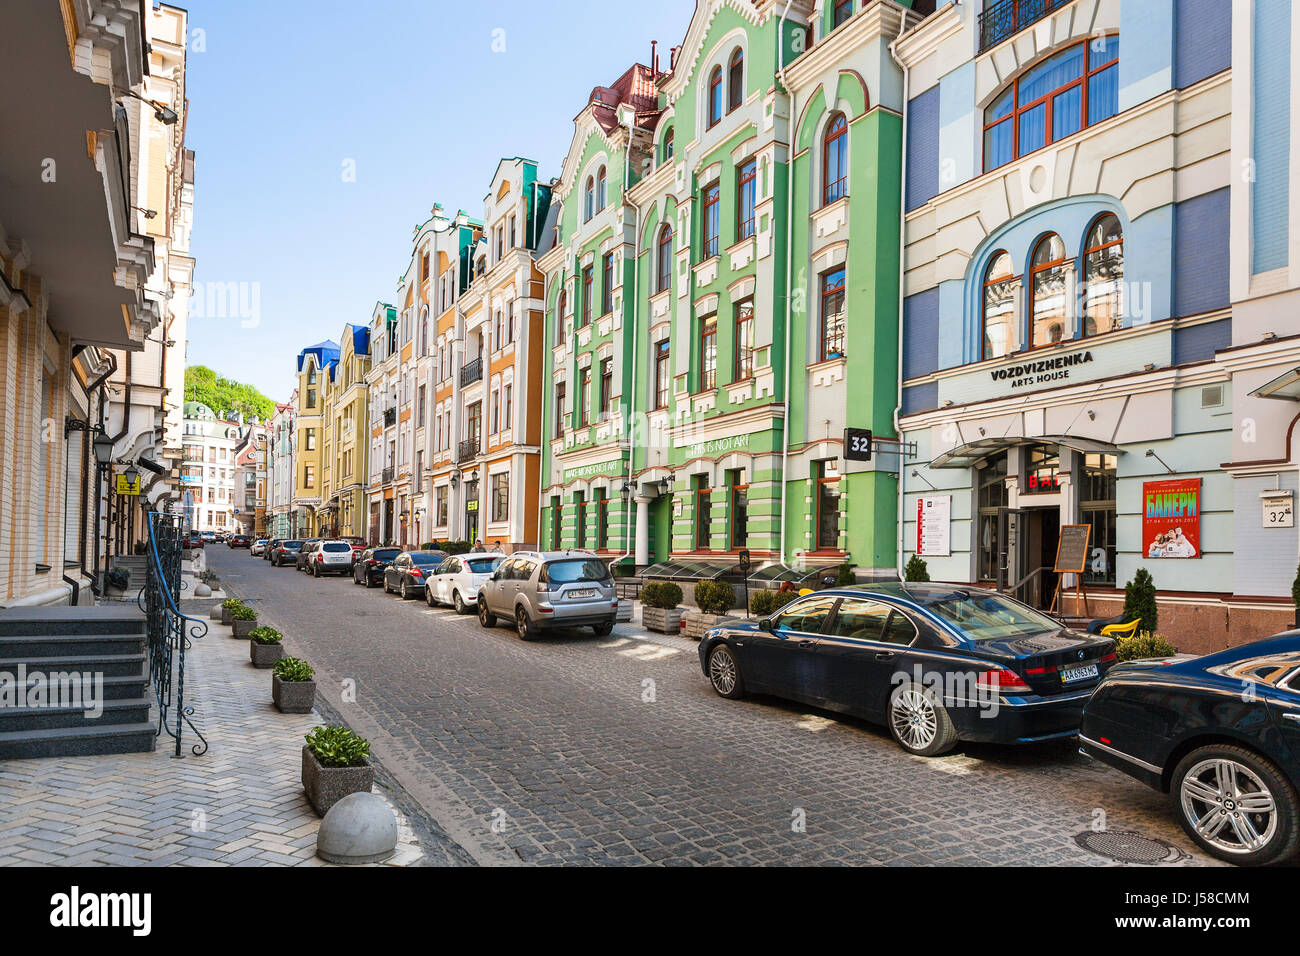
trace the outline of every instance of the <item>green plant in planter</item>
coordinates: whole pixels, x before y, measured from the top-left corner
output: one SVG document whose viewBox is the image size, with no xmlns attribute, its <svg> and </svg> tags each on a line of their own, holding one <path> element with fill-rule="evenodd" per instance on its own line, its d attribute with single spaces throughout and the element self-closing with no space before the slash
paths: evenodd
<svg viewBox="0 0 1300 956">
<path fill-rule="evenodd" d="M 1127 661 L 1171 656 L 1177 653 L 1176 648 L 1163 636 L 1143 631 L 1129 639 L 1119 642 L 1116 651 L 1116 655 L 1120 661 Z"/>
<path fill-rule="evenodd" d="M 843 563 L 838 566 L 837 581 L 837 586 L 843 587 L 856 584 L 857 580 L 852 567 L 849 563 Z"/>
<path fill-rule="evenodd" d="M 721 581 L 702 581 L 694 587 L 694 599 L 701 612 L 709 614 L 724 614 L 735 606 L 736 598 L 733 586 L 729 583 Z"/>
<path fill-rule="evenodd" d="M 926 561 L 921 558 L 917 555 L 913 555 L 908 561 L 904 568 L 904 580 L 910 582 L 929 582 L 930 580 Z"/>
<path fill-rule="evenodd" d="M 778 608 L 777 599 L 779 592 L 768 590 L 758 590 L 751 595 L 750 608 L 752 613 L 760 615 L 768 615 Z"/>
<path fill-rule="evenodd" d="M 672 582 L 656 582 L 652 581 L 644 585 L 641 590 L 640 599 L 646 606 L 654 608 L 668 610 L 678 607 L 682 601 L 683 595 L 681 588 Z"/>
<path fill-rule="evenodd" d="M 321 764 L 328 767 L 353 767 L 365 765 L 370 749 L 370 742 L 343 726 L 318 726 L 305 737 L 308 748 Z"/>
<path fill-rule="evenodd" d="M 252 621 L 257 619 L 258 615 L 255 609 L 241 603 L 237 606 L 231 609 L 231 619 L 237 621 Z"/>
<path fill-rule="evenodd" d="M 1137 631 L 1155 634 L 1158 618 L 1156 596 L 1157 592 L 1150 572 L 1143 567 L 1139 567 L 1134 574 L 1134 578 L 1125 584 L 1125 602 L 1123 612 L 1125 623 L 1137 619 L 1141 620 Z"/>
<path fill-rule="evenodd" d="M 243 607 L 243 602 L 239 599 L 233 597 L 225 599 L 222 603 L 223 610 L 233 611 L 238 608 Z"/>
<path fill-rule="evenodd" d="M 314 669 L 304 660 L 296 658 L 285 657 L 277 660 L 273 667 L 273 674 L 283 682 L 296 683 L 303 683 L 313 681 L 315 674 Z"/>
<path fill-rule="evenodd" d="M 249 631 L 249 638 L 256 643 L 267 645 L 280 643 L 283 637 L 282 633 L 268 626 L 260 626 Z"/>
</svg>

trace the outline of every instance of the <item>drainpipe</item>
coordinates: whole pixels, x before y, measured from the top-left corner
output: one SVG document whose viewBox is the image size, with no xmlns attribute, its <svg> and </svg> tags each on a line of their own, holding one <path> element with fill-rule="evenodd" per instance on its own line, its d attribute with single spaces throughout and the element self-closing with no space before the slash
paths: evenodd
<svg viewBox="0 0 1300 956">
<path fill-rule="evenodd" d="M 787 155 L 787 210 L 786 295 L 786 307 L 783 400 L 784 411 L 782 431 L 780 534 L 780 547 L 778 561 L 783 568 L 789 567 L 786 561 L 786 503 L 788 482 L 787 475 L 789 451 L 790 411 L 789 406 L 791 369 L 790 365 L 792 317 L 789 310 L 791 298 L 790 291 L 793 280 L 791 274 L 793 262 L 792 256 L 794 209 L 792 184 L 790 180 L 792 172 L 792 155 Z M 787 129 L 787 150 L 793 150 L 796 115 L 796 98 L 786 82 L 784 56 L 783 27 L 793 1 L 788 0 L 778 19 L 778 65 L 777 76 L 790 101 Z"/>
<path fill-rule="evenodd" d="M 627 406 L 629 419 L 637 389 L 637 369 L 640 361 L 637 349 L 639 324 L 636 318 L 639 246 L 639 223 L 634 206 L 633 262 L 630 300 L 624 301 L 624 313 L 628 314 L 627 304 L 631 303 L 632 323 L 632 377 Z M 631 485 L 634 449 L 629 441 L 628 456 L 624 483 L 629 488 L 625 506 L 625 552 L 616 560 L 620 563 L 632 554 L 633 528 L 631 517 L 634 496 Z M 623 207 L 631 205 L 628 196 L 630 185 L 630 156 L 636 112 L 631 111 L 627 125 L 628 139 L 625 151 L 625 175 L 623 189 Z"/>
<path fill-rule="evenodd" d="M 897 397 L 893 417 L 893 424 L 899 440 L 898 465 L 896 568 L 900 582 L 904 577 L 905 477 L 906 473 L 900 423 L 903 387 L 903 360 L 904 356 L 902 327 L 904 303 L 906 188 L 908 149 L 909 95 L 910 71 L 898 56 L 896 47 L 904 32 L 907 22 L 906 10 L 900 14 L 900 27 L 894 41 L 889 44 L 890 55 L 903 72 L 902 109 L 899 242 L 898 311 Z"/>
</svg>

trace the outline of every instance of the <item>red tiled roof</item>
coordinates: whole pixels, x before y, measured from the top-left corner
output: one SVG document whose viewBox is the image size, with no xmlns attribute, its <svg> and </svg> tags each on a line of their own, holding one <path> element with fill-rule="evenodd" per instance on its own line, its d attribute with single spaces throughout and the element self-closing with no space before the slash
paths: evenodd
<svg viewBox="0 0 1300 956">
<path fill-rule="evenodd" d="M 643 128 L 653 128 L 661 112 L 658 107 L 658 88 L 651 67 L 636 63 L 609 87 L 598 87 L 593 90 L 589 98 L 594 118 L 608 134 L 618 127 L 617 108 L 626 103 L 634 110 L 636 126 Z"/>
</svg>

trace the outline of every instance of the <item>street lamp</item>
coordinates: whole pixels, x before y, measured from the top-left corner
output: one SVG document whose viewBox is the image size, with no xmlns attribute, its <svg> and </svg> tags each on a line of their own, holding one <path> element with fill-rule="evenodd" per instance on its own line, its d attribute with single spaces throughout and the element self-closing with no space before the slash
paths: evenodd
<svg viewBox="0 0 1300 956">
<path fill-rule="evenodd" d="M 154 108 L 155 119 L 166 125 L 175 125 L 179 119 L 178 115 L 174 110 L 159 102 L 147 98 L 133 91 L 127 90 L 120 95 L 129 96 L 138 99 Z"/>
<path fill-rule="evenodd" d="M 133 464 L 128 466 L 124 472 L 124 475 L 129 485 L 134 485 L 140 474 L 139 469 Z"/>
<path fill-rule="evenodd" d="M 97 465 L 103 469 L 111 463 L 114 446 L 114 441 L 105 433 L 100 431 L 93 440 L 92 445 L 93 451 Z"/>
</svg>

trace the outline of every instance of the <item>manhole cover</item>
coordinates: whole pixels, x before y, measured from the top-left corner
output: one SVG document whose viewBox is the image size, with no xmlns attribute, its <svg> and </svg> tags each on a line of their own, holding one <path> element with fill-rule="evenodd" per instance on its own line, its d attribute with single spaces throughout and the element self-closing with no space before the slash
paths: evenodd
<svg viewBox="0 0 1300 956">
<path fill-rule="evenodd" d="M 1075 835 L 1074 840 L 1078 846 L 1090 852 L 1118 862 L 1150 865 L 1174 863 L 1186 857 L 1182 850 L 1160 839 L 1125 831 L 1089 831 Z"/>
</svg>

